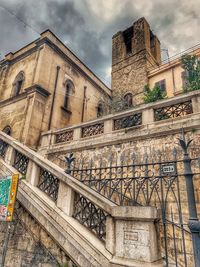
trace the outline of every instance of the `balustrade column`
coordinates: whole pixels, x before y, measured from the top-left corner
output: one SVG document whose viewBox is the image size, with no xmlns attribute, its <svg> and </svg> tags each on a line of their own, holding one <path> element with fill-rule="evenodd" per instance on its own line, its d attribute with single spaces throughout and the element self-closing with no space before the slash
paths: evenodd
<svg viewBox="0 0 200 267">
<path fill-rule="evenodd" d="M 66 215 L 71 216 L 73 215 L 74 207 L 74 197 L 75 193 L 73 189 L 68 186 L 67 184 L 62 181 L 60 181 L 58 193 L 57 206 L 59 208 L 63 211 Z"/>
<path fill-rule="evenodd" d="M 48 134 L 42 135 L 41 140 L 41 147 L 47 146 L 51 146 L 50 145 L 55 143 L 56 137 L 56 135 L 49 131 L 49 132 Z"/>
<path fill-rule="evenodd" d="M 143 125 L 153 123 L 154 121 L 154 110 L 151 108 L 147 109 L 146 109 L 142 111 L 142 123 Z"/>
<path fill-rule="evenodd" d="M 39 180 L 40 171 L 40 167 L 34 162 L 33 161 L 29 161 L 26 175 L 26 181 L 28 181 L 31 185 L 36 186 L 38 186 Z"/>
<path fill-rule="evenodd" d="M 8 146 L 5 157 L 5 162 L 10 165 L 13 166 L 15 158 L 16 151 L 15 150 L 12 146 Z"/>
<path fill-rule="evenodd" d="M 200 104 L 199 106 L 200 100 L 200 96 L 194 96 L 192 99 L 192 105 L 193 113 L 199 113 L 200 111 Z"/>
<path fill-rule="evenodd" d="M 115 227 L 114 220 L 111 216 L 107 216 L 106 221 L 106 248 L 111 254 L 115 254 Z"/>
<path fill-rule="evenodd" d="M 74 131 L 73 136 L 73 140 L 80 140 L 81 138 L 81 127 L 77 127 L 79 128 L 75 128 Z"/>
<path fill-rule="evenodd" d="M 104 133 L 111 133 L 113 130 L 113 120 L 106 120 L 104 123 Z"/>
</svg>

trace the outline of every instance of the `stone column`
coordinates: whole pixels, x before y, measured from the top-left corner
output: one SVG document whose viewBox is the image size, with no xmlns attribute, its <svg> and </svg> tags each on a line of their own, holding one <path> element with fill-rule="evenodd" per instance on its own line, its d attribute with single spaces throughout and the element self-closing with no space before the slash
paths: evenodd
<svg viewBox="0 0 200 267">
<path fill-rule="evenodd" d="M 107 236 L 106 241 L 106 247 L 112 254 L 114 251 L 113 263 L 118 261 L 120 259 L 127 262 L 127 266 L 135 266 L 133 262 L 137 262 L 137 266 L 155 266 L 159 267 L 164 266 L 162 261 L 158 244 L 158 234 L 156 230 L 155 220 L 157 219 L 157 209 L 152 207 L 125 206 L 120 206 L 112 208 L 112 216 L 113 220 L 108 219 L 108 227 L 106 232 Z"/>
<path fill-rule="evenodd" d="M 6 152 L 5 158 L 5 162 L 10 165 L 13 166 L 15 158 L 15 153 L 16 153 L 15 149 L 11 146 L 9 145 Z"/>
<path fill-rule="evenodd" d="M 71 216 L 73 215 L 74 207 L 74 197 L 75 193 L 72 188 L 70 188 L 67 184 L 62 181 L 60 181 L 58 193 L 57 206 L 59 208 L 63 211 L 66 215 Z"/>
<path fill-rule="evenodd" d="M 113 218 L 110 216 L 109 215 L 106 219 L 106 248 L 111 254 L 115 254 L 115 248 L 116 242 L 115 237 L 116 239 L 115 234 L 115 227 L 114 218 Z"/>
<path fill-rule="evenodd" d="M 104 125 L 104 133 L 111 133 L 113 130 L 113 120 L 105 120 Z"/>
<path fill-rule="evenodd" d="M 142 111 L 142 123 L 143 125 L 150 124 L 154 122 L 154 112 L 153 108 L 148 108 L 150 109 L 146 109 Z"/>
<path fill-rule="evenodd" d="M 79 128 L 76 128 L 72 131 L 74 131 L 73 134 L 73 140 L 80 140 L 81 138 L 81 127 L 77 127 Z"/>
<path fill-rule="evenodd" d="M 200 96 L 196 95 L 198 96 L 193 96 L 192 101 L 193 114 L 194 113 L 196 113 L 200 112 Z"/>
<path fill-rule="evenodd" d="M 26 181 L 30 183 L 31 185 L 36 186 L 37 186 L 39 182 L 40 168 L 35 162 L 29 160 L 29 162 L 26 175 Z"/>
</svg>

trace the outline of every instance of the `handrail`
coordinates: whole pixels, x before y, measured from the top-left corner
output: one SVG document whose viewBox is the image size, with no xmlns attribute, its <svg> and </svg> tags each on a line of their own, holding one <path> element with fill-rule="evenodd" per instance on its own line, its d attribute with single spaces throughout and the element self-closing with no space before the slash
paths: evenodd
<svg viewBox="0 0 200 267">
<path fill-rule="evenodd" d="M 105 211 L 110 214 L 112 213 L 112 207 L 114 207 L 117 205 L 103 197 L 73 177 L 68 174 L 65 173 L 62 168 L 40 155 L 24 145 L 17 141 L 13 138 L 0 131 L 0 139 L 7 143 L 16 150 L 18 151 L 27 157 L 33 162 L 44 169 L 45 169 L 54 175 L 60 180 L 66 184 L 76 192 L 82 195 L 86 198 L 92 202 L 97 206 Z"/>
</svg>

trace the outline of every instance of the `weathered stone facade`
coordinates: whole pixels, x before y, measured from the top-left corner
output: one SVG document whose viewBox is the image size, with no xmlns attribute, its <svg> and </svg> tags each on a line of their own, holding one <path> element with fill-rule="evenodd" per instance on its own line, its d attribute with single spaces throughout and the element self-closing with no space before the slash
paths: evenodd
<svg viewBox="0 0 200 267">
<path fill-rule="evenodd" d="M 97 109 L 99 102 L 110 97 L 111 93 L 110 89 L 105 85 L 51 32 L 48 30 L 41 34 L 40 38 L 25 47 L 14 53 L 9 53 L 0 63 L 0 115 L 1 113 L 0 127 L 1 131 L 8 125 L 12 131 L 12 136 L 31 147 L 36 149 L 39 143 L 41 132 L 53 129 L 57 129 L 92 119 L 97 118 Z"/>
<path fill-rule="evenodd" d="M 143 102 L 142 98 L 144 87 L 148 82 L 147 72 L 147 68 L 152 64 L 160 64 L 161 59 L 160 50 L 160 43 L 156 36 L 152 33 L 149 26 L 147 22 L 144 18 L 142 18 L 135 22 L 134 22 L 133 26 L 127 29 L 123 32 L 119 32 L 113 36 L 112 51 L 112 84 L 113 94 L 118 91 L 122 91 L 123 94 L 130 92 L 133 94 L 133 100 L 134 104 L 138 104 Z"/>
<path fill-rule="evenodd" d="M 44 230 L 38 222 L 17 202 L 17 206 L 15 215 L 14 220 L 10 225 L 8 245 L 6 250 L 5 267 L 21 266 L 26 267 L 51 267 L 49 266 L 56 267 L 60 266 L 63 267 L 75 267 L 75 265 L 69 258 L 48 234 Z M 8 223 L 2 222 L 0 224 L 0 239 L 1 247 L 0 254 L 2 257 L 2 251 L 8 225 Z"/>
<path fill-rule="evenodd" d="M 199 107 L 200 97 L 198 91 L 174 98 L 147 105 L 142 105 L 118 114 L 113 114 L 87 122 L 96 117 L 96 108 L 101 98 L 109 98 L 111 94 L 107 87 L 49 31 L 46 31 L 33 43 L 13 54 L 9 54 L 0 64 L 0 130 L 10 125 L 12 137 L 38 151 L 36 153 L 0 132 L 1 137 L 9 146 L 5 156 L 1 155 L 0 162 L 7 165 L 11 172 L 21 171 L 13 168 L 16 151 L 20 151 L 27 161 L 26 180 L 19 185 L 18 199 L 24 208 L 21 207 L 20 220 L 15 226 L 12 241 L 10 242 L 6 261 L 8 266 L 56 266 L 67 263 L 71 267 L 73 262 L 66 256 L 68 254 L 78 266 L 86 267 L 145 266 L 163 266 L 157 236 L 163 239 L 161 230 L 157 229 L 160 209 L 156 195 L 153 199 L 155 207 L 119 207 L 108 199 L 103 198 L 100 194 L 63 171 L 66 167 L 65 156 L 72 152 L 76 159 L 76 167 L 89 167 L 88 177 L 92 174 L 92 167 L 121 166 L 125 164 L 140 165 L 146 162 L 158 162 L 161 154 L 163 160 L 170 161 L 174 158 L 173 147 L 177 146 L 178 160 L 184 155 L 176 143 L 183 127 L 188 138 L 193 140 L 190 151 L 192 158 L 200 156 Z M 132 92 L 134 104 L 142 103 L 144 85 L 148 83 L 147 67 L 160 63 L 160 42 L 152 32 L 146 20 L 142 18 L 134 23 L 132 27 L 115 35 L 113 42 L 112 87 L 114 92 Z M 86 227 L 85 218 L 82 212 L 89 209 L 89 217 L 99 212 L 105 214 L 106 240 L 98 239 L 93 230 L 97 218 L 96 214 Z M 187 188 L 182 178 L 180 182 L 180 197 L 183 214 L 183 224 L 187 225 L 188 217 Z M 168 200 L 169 206 L 165 209 L 168 216 L 174 208 L 174 222 L 178 221 L 178 214 L 173 194 L 169 194 Z M 80 210 L 82 219 L 75 217 L 74 213 L 77 195 L 84 200 L 85 207 Z M 197 208 L 200 215 L 199 175 L 195 175 L 194 182 Z M 192 266 L 192 248 L 190 234 L 188 230 L 185 236 L 190 266 Z M 47 175 L 46 190 L 40 185 L 43 171 Z M 72 90 L 64 103 L 66 85 L 68 82 Z M 0 238 L 3 243 L 5 230 L 2 223 L 0 230 Z M 175 253 L 172 239 L 169 238 L 171 256 Z M 19 80 L 22 84 L 20 93 L 14 96 Z M 180 242 L 182 236 L 180 232 L 176 232 L 175 241 Z M 171 237 L 173 228 L 166 233 Z M 54 194 L 48 191 L 52 186 Z M 129 172 L 124 171 L 122 178 Z M 105 178 L 109 178 L 105 170 Z M 181 165 L 179 171 L 184 170 Z M 17 78 L 24 77 L 23 81 Z"/>
</svg>

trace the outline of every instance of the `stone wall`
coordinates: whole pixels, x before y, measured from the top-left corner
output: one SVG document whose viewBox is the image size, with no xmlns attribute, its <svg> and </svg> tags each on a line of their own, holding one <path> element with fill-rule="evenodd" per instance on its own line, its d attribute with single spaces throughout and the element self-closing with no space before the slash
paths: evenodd
<svg viewBox="0 0 200 267">
<path fill-rule="evenodd" d="M 14 267 L 12 266 L 21 267 L 58 267 L 76 267 L 69 258 L 57 245 L 53 240 L 42 228 L 34 218 L 21 206 L 20 207 L 18 202 L 15 217 L 10 229 L 10 233 L 7 252 L 6 253 L 5 263 L 5 267 Z M 7 223 L 0 222 L 0 243 L 1 245 L 0 256 L 2 252 L 2 247 L 4 243 L 7 227 Z"/>
<path fill-rule="evenodd" d="M 27 103 L 26 99 L 22 98 L 24 99 L 22 99 L 16 103 L 15 100 L 13 103 L 9 103 L 9 105 L 0 105 L 0 112 L 1 116 L 0 121 L 0 129 L 3 130 L 6 126 L 10 126 L 12 130 L 12 134 L 14 138 L 16 138 L 21 141 L 22 133 L 22 128 L 24 124 L 25 115 L 26 111 L 26 107 Z"/>
<path fill-rule="evenodd" d="M 118 140 L 118 143 L 102 146 L 100 143 L 94 147 L 80 148 L 75 148 L 71 145 L 69 149 L 52 153 L 48 150 L 48 158 L 66 170 L 67 168 L 65 156 L 72 152 L 75 158 L 75 167 L 71 166 L 76 170 L 85 169 L 82 173 L 77 175 L 75 170 L 75 176 L 79 179 L 93 179 L 93 182 L 85 184 L 97 191 L 98 185 L 94 183 L 100 179 L 120 178 L 133 178 L 133 174 L 140 179 L 140 172 L 145 173 L 145 166 L 137 168 L 137 164 L 144 164 L 148 158 L 148 162 L 155 162 L 155 166 L 151 165 L 148 172 L 150 176 L 154 171 L 159 175 L 157 168 L 159 169 L 159 150 L 161 153 L 161 161 L 173 161 L 174 157 L 174 148 L 177 148 L 177 159 L 183 159 L 183 153 L 181 149 L 177 144 L 182 132 L 172 134 L 148 138 L 129 141 L 124 141 Z M 181 213 L 181 219 L 184 225 L 184 240 L 187 250 L 187 259 L 189 266 L 193 266 L 193 257 L 191 236 L 187 227 L 189 217 L 187 191 L 184 175 L 182 175 L 184 171 L 182 162 L 177 164 L 178 170 L 179 192 L 177 189 L 177 184 L 174 182 L 174 189 L 171 188 L 167 193 L 167 179 L 166 177 L 163 194 L 167 194 L 166 216 L 170 221 L 173 215 L 173 220 L 175 224 L 180 222 L 180 215 L 177 202 L 178 196 L 178 192 L 180 193 Z M 183 236 L 180 228 L 175 226 L 175 230 L 170 224 L 167 224 L 168 245 L 169 253 L 169 258 L 175 253 L 174 242 L 176 243 L 178 254 L 177 261 L 181 264 L 179 265 L 184 267 L 182 255 L 183 251 L 182 240 Z M 187 132 L 186 139 L 194 139 L 189 151 L 192 158 L 200 157 L 200 130 Z M 200 179 L 200 175 L 198 174 L 193 177 L 197 211 L 200 217 L 200 194 L 199 189 Z M 149 189 L 149 194 L 153 192 L 149 206 L 156 206 L 161 214 L 161 204 L 158 198 L 159 193 L 155 190 L 151 191 L 154 183 Z M 132 163 L 137 172 L 132 173 L 131 168 L 117 169 L 113 168 L 111 173 L 109 169 L 103 169 L 106 167 L 131 165 Z M 163 228 L 162 222 L 160 222 L 160 242 L 164 243 Z M 192 168 L 194 172 L 199 173 L 199 168 L 196 161 L 192 161 Z M 118 194 L 112 193 L 112 201 L 119 203 Z M 140 191 L 140 195 L 139 199 L 141 203 L 147 203 Z M 101 166 L 102 170 L 91 171 L 91 168 L 98 168 Z M 102 194 L 109 195 L 107 187 Z M 117 180 L 116 185 L 114 181 L 112 186 L 120 187 Z M 127 196 L 132 188 L 132 183 L 127 191 Z M 173 230 L 176 236 L 175 241 L 173 239 Z M 122 191 L 126 184 L 122 183 Z M 158 192 L 161 190 L 160 185 L 158 185 Z M 140 182 L 136 186 L 141 187 Z M 144 185 L 144 192 L 147 189 Z M 169 180 L 174 178 L 169 176 Z M 92 141 L 90 138 L 90 145 Z M 101 171 L 101 177 L 99 174 Z"/>
<path fill-rule="evenodd" d="M 138 104 L 143 102 L 142 98 L 144 90 L 144 86 L 148 83 L 147 74 L 147 68 L 150 64 L 152 65 L 159 64 L 161 60 L 160 57 L 160 43 L 157 37 L 151 32 L 150 27 L 146 20 L 142 18 L 135 22 L 134 22 L 133 26 L 127 29 L 123 32 L 119 32 L 113 36 L 112 45 L 112 85 L 113 93 L 120 91 L 123 93 L 130 92 L 133 94 L 133 104 Z M 126 43 L 126 39 L 125 35 L 128 30 L 132 36 L 130 41 L 131 43 L 131 49 L 127 53 Z"/>
<path fill-rule="evenodd" d="M 39 142 L 41 132 L 51 129 L 57 129 L 83 121 L 88 121 L 97 117 L 97 107 L 99 102 L 110 99 L 111 92 L 109 88 L 90 71 L 52 32 L 46 31 L 40 38 L 25 47 L 14 53 L 9 53 L 0 63 L 0 112 L 1 116 L 0 123 L 0 131 L 6 126 L 10 126 L 12 130 L 12 136 L 16 138 L 35 150 Z M 15 81 L 19 73 L 23 73 L 24 78 L 18 95 L 13 96 L 13 88 L 16 86 Z M 64 107 L 64 100 L 66 96 L 66 85 L 69 80 L 73 87 L 68 95 L 68 106 Z M 30 93 L 34 91 L 36 87 L 40 89 L 40 95 Z"/>
</svg>

